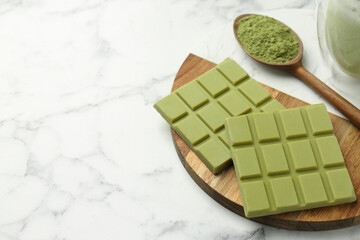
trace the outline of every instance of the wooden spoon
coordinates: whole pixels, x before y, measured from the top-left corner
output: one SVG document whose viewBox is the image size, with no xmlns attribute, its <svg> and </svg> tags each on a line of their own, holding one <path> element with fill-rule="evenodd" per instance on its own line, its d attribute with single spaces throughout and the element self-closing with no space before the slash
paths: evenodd
<svg viewBox="0 0 360 240">
<path fill-rule="evenodd" d="M 289 72 L 306 83 L 325 98 L 349 119 L 356 127 L 360 129 L 360 110 L 353 105 L 332 89 L 303 67 L 302 63 L 303 49 L 303 44 L 301 40 L 297 34 L 291 29 L 292 33 L 294 33 L 298 40 L 299 44 L 299 51 L 296 57 L 290 61 L 281 64 L 265 62 L 249 54 L 243 46 L 237 35 L 237 31 L 239 26 L 238 23 L 240 19 L 250 15 L 257 15 L 255 14 L 244 14 L 237 17 L 234 21 L 233 28 L 235 36 L 241 47 L 250 57 L 259 62 L 272 67 Z M 277 21 L 286 26 L 286 25 L 279 21 Z"/>
</svg>

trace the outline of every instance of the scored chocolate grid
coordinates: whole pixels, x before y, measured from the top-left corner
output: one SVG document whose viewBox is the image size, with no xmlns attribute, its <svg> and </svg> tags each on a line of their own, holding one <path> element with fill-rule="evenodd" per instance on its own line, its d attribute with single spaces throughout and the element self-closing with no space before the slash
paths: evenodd
<svg viewBox="0 0 360 240">
<path fill-rule="evenodd" d="M 253 79 L 249 82 L 250 78 L 246 72 L 231 59 L 227 59 L 219 65 L 209 71 L 214 71 L 206 76 L 202 75 L 189 84 L 194 85 L 184 85 L 159 101 L 153 105 L 157 110 L 169 124 L 192 149 L 208 167 L 215 174 L 221 171 L 231 165 L 231 154 L 227 142 L 227 138 L 223 127 L 225 122 L 226 117 L 244 114 L 251 109 L 253 112 L 281 110 L 285 109 L 277 100 L 273 99 L 267 91 L 258 83 Z M 230 69 L 223 66 L 230 66 L 238 68 L 235 76 Z M 221 110 L 223 116 L 219 117 L 213 110 Z M 194 127 L 194 132 L 191 131 L 190 127 Z M 221 92 L 224 89 L 228 89 L 228 91 Z M 239 102 L 243 104 L 232 104 Z M 221 104 L 225 104 L 224 108 Z M 205 118 L 204 122 L 201 118 Z M 202 93 L 195 93 L 198 91 Z M 225 109 L 228 108 L 229 112 Z"/>
<path fill-rule="evenodd" d="M 345 165 L 339 165 L 323 167 L 320 158 L 320 153 L 319 153 L 314 140 L 324 137 L 333 136 L 333 133 L 323 133 L 315 136 L 314 137 L 310 128 L 310 122 L 306 111 L 300 111 L 304 124 L 306 130 L 307 136 L 297 137 L 290 139 L 286 139 L 283 125 L 279 115 L 277 114 L 275 118 L 276 126 L 280 136 L 280 140 L 276 140 L 260 143 L 258 141 L 258 137 L 255 130 L 253 117 L 247 117 L 249 121 L 249 125 L 254 143 L 240 145 L 232 148 L 236 149 L 245 148 L 251 146 L 260 145 L 254 148 L 257 149 L 256 153 L 260 169 L 261 175 L 260 177 L 251 177 L 239 180 L 242 182 L 249 182 L 263 180 L 266 192 L 269 199 L 270 209 L 275 210 L 276 208 L 273 193 L 269 185 L 270 179 L 281 178 L 289 175 L 293 181 L 295 190 L 301 207 L 304 206 L 305 202 L 303 194 L 299 183 L 298 176 L 315 172 L 320 174 L 329 203 L 334 201 L 334 197 L 332 193 L 328 179 L 325 175 L 327 171 L 336 169 L 345 168 Z M 266 145 L 270 145 L 280 143 L 282 144 L 286 160 L 289 167 L 289 173 L 280 173 L 269 176 L 266 173 L 265 161 L 262 154 L 259 155 L 260 147 Z M 290 153 L 288 143 L 304 140 L 304 139 L 309 140 L 315 159 L 317 167 L 316 169 L 304 170 L 297 172 L 294 165 L 294 160 Z M 292 173 L 295 177 L 290 176 Z"/>
<path fill-rule="evenodd" d="M 224 91 L 215 97 L 211 96 L 209 92 L 203 85 L 199 83 L 198 79 L 193 80 L 205 91 L 202 92 L 206 93 L 208 101 L 204 103 L 193 111 L 190 107 L 178 93 L 176 92 L 177 95 L 185 105 L 187 107 L 188 113 L 193 112 L 196 117 L 206 126 L 209 131 L 209 135 L 215 135 L 226 148 L 229 149 L 229 147 L 219 136 L 224 130 L 224 124 L 221 130 L 218 130 L 215 134 L 212 130 L 198 114 L 195 113 L 207 105 L 214 103 L 226 112 L 229 116 L 229 117 L 233 116 L 227 109 L 220 104 L 217 100 L 221 97 L 232 91 L 237 91 L 251 108 L 246 114 L 254 112 L 260 112 L 260 108 L 265 105 L 274 99 L 270 97 L 263 102 L 257 106 L 251 102 L 252 101 L 237 88 L 252 78 L 248 76 L 238 83 L 233 85 L 227 76 L 217 69 L 217 67 L 215 67 L 208 71 L 217 71 L 224 76 L 227 81 L 229 88 Z M 193 146 L 198 146 L 205 142 L 210 137 L 207 137 Z M 178 123 L 179 121 L 183 119 L 187 116 L 191 116 L 193 114 L 188 114 L 177 120 L 174 124 Z"/>
</svg>

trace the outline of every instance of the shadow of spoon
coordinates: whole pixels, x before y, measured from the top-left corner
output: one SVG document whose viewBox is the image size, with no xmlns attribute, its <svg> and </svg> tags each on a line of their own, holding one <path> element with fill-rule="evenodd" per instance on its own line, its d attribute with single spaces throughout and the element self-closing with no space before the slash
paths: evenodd
<svg viewBox="0 0 360 240">
<path fill-rule="evenodd" d="M 297 34 L 290 28 L 291 32 L 295 35 L 298 40 L 299 44 L 299 50 L 297 56 L 291 60 L 287 62 L 283 63 L 274 63 L 266 62 L 251 55 L 247 51 L 243 46 L 237 35 L 237 33 L 239 26 L 239 20 L 247 16 L 254 15 L 258 14 L 244 14 L 237 17 L 234 21 L 233 28 L 235 36 L 242 49 L 253 59 L 261 63 L 281 70 L 286 71 L 292 74 L 307 84 L 325 98 L 329 102 L 334 106 L 342 113 L 360 130 L 360 110 L 353 105 L 344 98 L 339 94 L 332 89 L 303 67 L 302 63 L 303 49 L 303 44 L 301 40 Z M 279 21 L 278 22 L 287 27 L 288 26 Z"/>
</svg>

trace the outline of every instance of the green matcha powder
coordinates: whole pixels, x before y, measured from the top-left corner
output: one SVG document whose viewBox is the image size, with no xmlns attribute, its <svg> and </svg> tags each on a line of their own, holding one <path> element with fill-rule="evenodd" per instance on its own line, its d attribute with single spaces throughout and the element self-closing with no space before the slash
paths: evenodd
<svg viewBox="0 0 360 240">
<path fill-rule="evenodd" d="M 239 25 L 237 33 L 239 39 L 246 51 L 251 55 L 266 62 L 273 63 L 285 63 L 295 58 L 298 52 L 298 48 L 299 43 L 296 37 L 289 28 L 270 17 L 254 15 L 250 15 L 239 20 Z"/>
</svg>

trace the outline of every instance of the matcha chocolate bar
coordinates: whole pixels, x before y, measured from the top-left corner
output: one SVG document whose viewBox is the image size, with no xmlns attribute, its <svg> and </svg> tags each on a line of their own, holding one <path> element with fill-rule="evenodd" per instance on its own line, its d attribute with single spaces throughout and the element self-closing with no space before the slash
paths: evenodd
<svg viewBox="0 0 360 240">
<path fill-rule="evenodd" d="M 279 110 L 284 108 L 277 100 L 273 99 L 267 91 L 256 81 L 248 76 L 248 74 L 233 60 L 228 58 L 214 68 L 200 76 L 191 82 L 186 84 L 154 104 L 155 108 L 169 124 L 192 149 L 213 173 L 219 173 L 231 164 L 231 156 L 224 127 L 225 119 L 232 116 L 237 116 L 254 112 Z"/>
<path fill-rule="evenodd" d="M 342 154 L 336 138 L 333 132 L 333 128 L 327 110 L 323 104 L 316 104 L 303 107 L 284 110 L 268 113 L 257 113 L 226 119 L 225 125 L 242 199 L 246 217 L 255 217 L 291 211 L 300 210 L 352 202 L 356 200 L 354 189 L 344 162 Z"/>
</svg>

